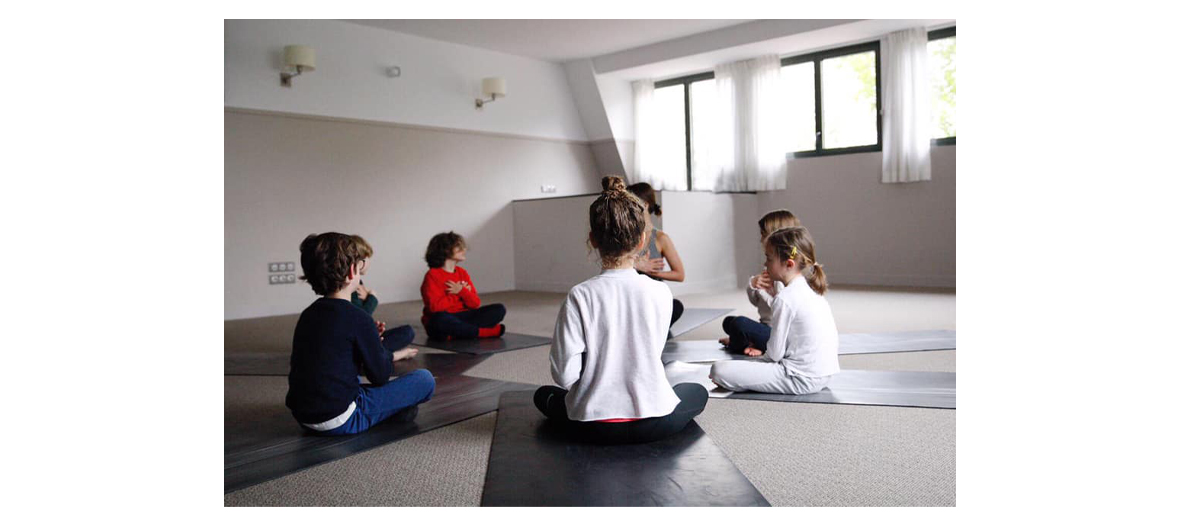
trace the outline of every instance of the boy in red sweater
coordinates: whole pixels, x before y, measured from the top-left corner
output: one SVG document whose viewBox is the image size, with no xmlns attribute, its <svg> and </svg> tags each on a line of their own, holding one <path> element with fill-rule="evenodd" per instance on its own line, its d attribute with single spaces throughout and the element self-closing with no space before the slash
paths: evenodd
<svg viewBox="0 0 1180 525">
<path fill-rule="evenodd" d="M 429 242 L 425 257 L 430 269 L 426 274 L 420 289 L 424 304 L 424 313 L 422 320 L 428 336 L 434 339 L 463 339 L 501 337 L 505 331 L 505 326 L 501 323 L 507 311 L 501 303 L 481 306 L 479 297 L 468 273 L 456 264 L 465 261 L 466 245 L 463 237 L 453 232 L 436 234 Z"/>
</svg>

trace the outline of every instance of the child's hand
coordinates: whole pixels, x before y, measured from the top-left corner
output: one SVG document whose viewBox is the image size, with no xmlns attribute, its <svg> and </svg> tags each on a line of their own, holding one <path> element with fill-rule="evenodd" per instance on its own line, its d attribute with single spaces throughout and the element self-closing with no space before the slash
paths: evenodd
<svg viewBox="0 0 1180 525">
<path fill-rule="evenodd" d="M 378 321 L 375 320 L 376 327 L 378 331 L 379 334 L 383 334 L 386 330 L 386 326 L 384 322 Z"/>
<path fill-rule="evenodd" d="M 459 282 L 455 281 L 449 281 L 446 283 L 447 293 L 450 294 L 457 294 L 461 292 L 463 288 L 463 284 Z"/>
<path fill-rule="evenodd" d="M 466 290 L 471 290 L 472 288 L 471 284 L 468 282 L 464 281 L 463 283 L 462 281 L 463 288 L 468 289 Z"/>
<path fill-rule="evenodd" d="M 755 277 L 756 281 L 755 287 L 766 291 L 769 293 L 774 293 L 774 287 L 768 273 L 764 271 L 764 272 Z"/>
<path fill-rule="evenodd" d="M 357 291 L 359 299 L 364 300 L 366 299 L 370 292 L 369 290 L 362 285 L 358 285 Z"/>
</svg>

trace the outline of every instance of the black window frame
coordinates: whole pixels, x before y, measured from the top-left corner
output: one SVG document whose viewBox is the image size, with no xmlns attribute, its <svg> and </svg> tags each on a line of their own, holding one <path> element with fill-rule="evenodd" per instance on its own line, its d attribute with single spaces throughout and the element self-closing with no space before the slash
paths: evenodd
<svg viewBox="0 0 1180 525">
<path fill-rule="evenodd" d="M 692 192 L 692 172 L 691 159 L 692 153 L 691 130 L 691 84 L 700 81 L 714 79 L 714 73 L 710 71 L 702 73 L 660 81 L 654 84 L 654 89 L 658 89 L 678 85 L 684 85 L 684 116 L 685 130 L 687 190 Z"/>
<path fill-rule="evenodd" d="M 931 31 L 927 35 L 928 43 L 936 40 L 954 37 L 956 36 L 956 26 L 952 26 L 947 28 Z M 956 136 L 940 138 L 931 138 L 931 145 L 956 145 L 957 134 Z"/>
<path fill-rule="evenodd" d="M 880 39 L 870 42 L 826 50 L 808 54 L 784 58 L 780 61 L 781 67 L 808 62 L 812 62 L 814 68 L 816 144 L 815 150 L 807 150 L 788 153 L 788 158 L 803 158 L 882 151 L 883 113 L 882 109 L 881 64 Z M 821 62 L 826 59 L 861 53 L 869 51 L 874 52 L 876 107 L 876 143 L 871 145 L 856 146 L 840 148 L 823 148 L 822 125 L 822 73 Z"/>
<path fill-rule="evenodd" d="M 780 67 L 813 61 L 815 85 L 816 148 L 812 150 L 789 152 L 787 158 L 805 158 L 882 151 L 883 112 L 882 103 L 881 68 L 881 39 L 835 48 L 802 55 L 783 57 L 780 61 Z M 874 51 L 876 93 L 877 144 L 839 148 L 823 149 L 822 124 L 822 77 L 821 62 L 826 59 L 866 52 Z M 678 85 L 684 85 L 684 109 L 687 189 L 692 191 L 691 83 L 713 79 L 715 74 L 711 71 L 654 82 L 655 89 Z M 927 32 L 928 42 L 955 36 L 956 26 Z M 931 139 L 931 145 L 956 145 L 956 137 Z"/>
</svg>

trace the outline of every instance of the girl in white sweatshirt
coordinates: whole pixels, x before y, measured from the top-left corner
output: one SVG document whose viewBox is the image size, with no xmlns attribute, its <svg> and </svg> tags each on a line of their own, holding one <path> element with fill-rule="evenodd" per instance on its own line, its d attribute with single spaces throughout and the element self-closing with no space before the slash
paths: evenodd
<svg viewBox="0 0 1180 525">
<path fill-rule="evenodd" d="M 755 361 L 719 361 L 712 366 L 711 377 L 714 383 L 729 390 L 801 395 L 817 392 L 826 386 L 832 376 L 839 372 L 837 329 L 828 304 L 822 296 L 827 291 L 827 282 L 821 265 L 816 262 L 814 243 L 806 228 L 799 227 L 777 230 L 764 242 L 767 272 L 772 279 L 786 285 L 771 298 L 771 331 L 765 356 Z"/>
<path fill-rule="evenodd" d="M 600 443 L 629 443 L 655 441 L 679 432 L 704 409 L 708 396 L 704 387 L 694 382 L 670 386 L 660 359 L 672 315 L 672 295 L 667 285 L 635 272 L 634 262 L 645 246 L 650 229 L 645 205 L 627 190 L 620 177 L 604 177 L 603 192 L 590 208 L 590 241 L 601 259 L 603 272 L 571 288 L 558 316 L 550 355 L 551 373 L 558 386 L 542 386 L 534 395 L 536 407 L 550 419 L 569 430 L 572 437 Z"/>
<path fill-rule="evenodd" d="M 727 335 L 718 340 L 729 352 L 754 356 L 760 356 L 765 352 L 770 333 L 771 308 L 770 304 L 774 296 L 784 288 L 783 283 L 773 280 L 765 270 L 762 273 L 751 277 L 746 290 L 748 300 L 759 312 L 759 320 L 755 321 L 743 316 L 727 316 L 723 321 L 722 327 Z M 779 209 L 766 214 L 758 222 L 761 235 L 760 239 L 763 244 L 771 234 L 780 229 L 800 226 L 799 220 L 789 210 Z"/>
</svg>

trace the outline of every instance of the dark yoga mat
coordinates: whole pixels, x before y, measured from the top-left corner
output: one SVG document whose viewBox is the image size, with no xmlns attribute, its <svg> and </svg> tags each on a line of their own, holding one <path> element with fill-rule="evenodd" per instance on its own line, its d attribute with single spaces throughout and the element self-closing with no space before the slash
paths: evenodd
<svg viewBox="0 0 1180 525">
<path fill-rule="evenodd" d="M 419 413 L 414 421 L 401 423 L 386 421 L 358 435 L 335 437 L 315 436 L 304 432 L 289 414 L 281 399 L 276 399 L 267 404 L 234 407 L 232 416 L 227 412 L 224 492 L 228 493 L 393 442 L 496 410 L 499 396 L 502 392 L 525 391 L 529 396 L 538 386 L 463 376 L 438 377 L 434 398 L 419 406 Z"/>
<path fill-rule="evenodd" d="M 531 392 L 508 392 L 501 396 L 482 498 L 481 506 L 769 506 L 768 502 L 696 423 L 692 422 L 681 432 L 664 440 L 653 443 L 609 446 L 569 442 L 534 406 Z"/>
<path fill-rule="evenodd" d="M 933 330 L 931 331 L 917 331 L 874 333 L 852 333 L 839 335 L 840 355 L 943 350 L 951 350 L 956 349 L 956 330 Z"/>
<path fill-rule="evenodd" d="M 409 360 L 394 362 L 394 375 L 401 375 L 420 368 L 428 369 L 436 376 L 448 376 L 459 375 L 487 358 L 489 356 L 449 353 L 421 353 Z M 287 376 L 290 368 L 290 354 L 264 353 L 260 354 L 238 353 L 240 354 L 226 354 L 224 375 L 269 376 Z"/>
<path fill-rule="evenodd" d="M 746 392 L 732 392 L 716 387 L 708 377 L 712 364 L 693 364 L 675 362 L 664 366 L 670 383 L 695 382 L 710 389 L 710 397 L 804 403 L 847 404 L 952 409 L 956 409 L 956 374 L 952 372 L 929 372 L 854 370 L 843 370 L 834 376 L 827 386 L 818 393 L 803 395 L 792 395 Z"/>
<path fill-rule="evenodd" d="M 671 332 L 673 337 L 677 337 L 699 327 L 732 311 L 731 309 L 717 309 L 685 308 L 681 316 L 671 327 Z"/>
<path fill-rule="evenodd" d="M 420 346 L 447 351 L 478 355 L 491 354 L 545 345 L 553 343 L 550 338 L 508 332 L 498 338 L 459 339 L 447 340 L 431 339 L 426 336 L 425 329 L 414 325 L 415 338 L 411 346 Z"/>
</svg>

